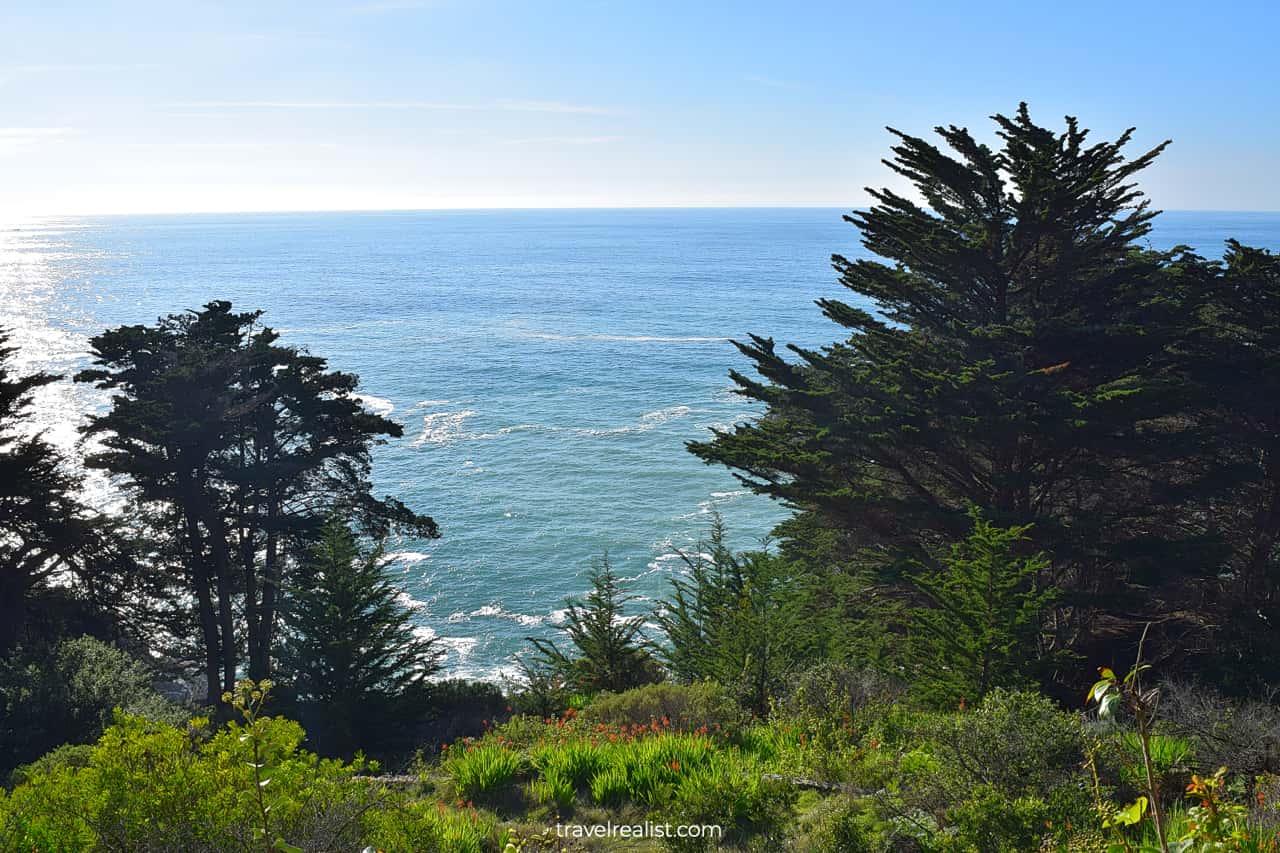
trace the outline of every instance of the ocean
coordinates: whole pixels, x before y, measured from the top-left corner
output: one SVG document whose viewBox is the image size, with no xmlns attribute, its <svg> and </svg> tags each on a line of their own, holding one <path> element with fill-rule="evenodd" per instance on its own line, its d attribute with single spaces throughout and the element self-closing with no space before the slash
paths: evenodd
<svg viewBox="0 0 1280 853">
<path fill-rule="evenodd" d="M 678 209 L 236 214 L 48 219 L 0 229 L 0 323 L 13 329 L 24 366 L 68 373 L 86 364 L 87 338 L 110 325 L 142 323 L 217 299 L 265 312 L 264 321 L 337 368 L 359 374 L 368 405 L 405 425 L 405 436 L 376 450 L 374 474 L 378 492 L 396 495 L 441 524 L 441 540 L 392 542 L 392 565 L 423 634 L 441 638 L 449 675 L 489 678 L 508 672 L 526 637 L 555 635 L 568 596 L 583 594 L 592 562 L 606 552 L 642 611 L 656 605 L 681 567 L 679 552 L 693 550 L 719 512 L 735 547 L 756 547 L 786 511 L 764 498 L 747 493 L 727 470 L 703 465 L 683 445 L 759 413 L 731 392 L 728 370 L 748 366 L 730 342 L 752 332 L 811 347 L 833 340 L 839 332 L 812 303 L 822 297 L 850 298 L 830 268 L 830 254 L 861 255 L 856 231 L 829 209 Z M 1168 212 L 1159 219 L 1152 246 L 1191 245 L 1204 255 L 1219 256 L 1226 237 L 1280 250 L 1280 213 Z M 40 422 L 54 441 L 75 449 L 79 421 L 105 402 L 94 391 L 63 382 L 42 392 Z M 96 500 L 109 500 L 109 488 L 98 481 Z"/>
</svg>

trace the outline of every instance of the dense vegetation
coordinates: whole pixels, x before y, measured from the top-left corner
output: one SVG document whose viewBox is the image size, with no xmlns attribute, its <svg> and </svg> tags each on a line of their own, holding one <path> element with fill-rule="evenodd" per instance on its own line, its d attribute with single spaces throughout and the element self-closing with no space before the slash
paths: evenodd
<svg viewBox="0 0 1280 853">
<path fill-rule="evenodd" d="M 0 655 L 0 850 L 380 850 L 725 849 L 847 851 L 1276 851 L 1280 824 L 1280 444 L 1280 257 L 1230 241 L 1221 260 L 1145 244 L 1154 216 L 1133 181 L 1165 146 L 1126 159 L 1128 137 L 1092 144 L 1073 118 L 1060 134 L 1034 124 L 1025 108 L 997 120 L 997 148 L 954 126 L 937 129 L 945 148 L 899 131 L 889 167 L 913 186 L 918 200 L 883 189 L 871 209 L 848 216 L 873 258 L 833 262 L 859 303 L 819 302 L 845 338 L 819 350 L 780 349 L 763 335 L 738 344 L 759 377 L 733 373 L 741 394 L 764 405 L 764 415 L 689 448 L 794 510 L 762 551 L 733 552 L 717 522 L 653 613 L 642 613 L 604 557 L 586 599 L 570 601 L 562 640 L 532 640 L 518 681 L 506 687 L 435 680 L 440 651 L 417 635 L 381 557 L 389 534 L 439 535 L 432 519 L 370 488 L 371 449 L 402 428 L 362 406 L 357 382 L 224 302 L 94 337 L 93 366 L 74 377 L 111 392 L 109 409 L 90 420 L 88 465 L 112 476 L 123 503 L 106 511 L 83 504 L 78 470 L 30 428 L 32 394 L 56 377 L 15 372 L 12 348 L 0 339 Z M 565 830 L 609 823 L 716 827 L 704 837 L 587 838 Z"/>
</svg>

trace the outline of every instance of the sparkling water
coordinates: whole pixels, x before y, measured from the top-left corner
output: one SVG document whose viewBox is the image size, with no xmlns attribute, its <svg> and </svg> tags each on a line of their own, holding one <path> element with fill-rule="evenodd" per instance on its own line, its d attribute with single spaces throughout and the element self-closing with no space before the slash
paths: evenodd
<svg viewBox="0 0 1280 853">
<path fill-rule="evenodd" d="M 722 514 L 734 546 L 754 547 L 786 510 L 746 491 L 727 470 L 703 465 L 683 445 L 759 413 L 731 391 L 728 370 L 750 366 L 729 342 L 753 332 L 809 347 L 831 341 L 840 333 L 812 303 L 823 296 L 849 298 L 830 268 L 830 254 L 860 255 L 856 231 L 834 209 L 691 209 L 258 214 L 44 220 L 0 229 L 0 323 L 13 328 L 26 366 L 68 373 L 84 365 L 88 337 L 108 326 L 144 322 L 219 298 L 265 313 L 264 321 L 339 369 L 359 374 L 367 405 L 405 425 L 405 437 L 377 448 L 375 485 L 438 520 L 442 540 L 393 542 L 393 566 L 424 633 L 442 638 L 451 674 L 485 677 L 501 673 L 528 636 L 554 633 L 568 596 L 583 593 L 591 561 L 606 551 L 643 612 L 664 595 L 681 557 L 706 535 L 713 511 Z M 1216 257 L 1228 235 L 1259 246 L 1280 247 L 1280 214 L 1166 213 L 1151 241 L 1158 248 L 1184 242 Z M 64 382 L 43 392 L 40 418 L 51 439 L 73 448 L 82 415 L 105 403 L 94 391 Z"/>
</svg>

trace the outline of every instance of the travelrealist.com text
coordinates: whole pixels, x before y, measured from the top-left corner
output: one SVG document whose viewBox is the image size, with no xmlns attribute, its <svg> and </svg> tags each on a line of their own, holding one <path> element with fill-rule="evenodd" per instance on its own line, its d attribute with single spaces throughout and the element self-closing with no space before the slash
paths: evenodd
<svg viewBox="0 0 1280 853">
<path fill-rule="evenodd" d="M 723 827 L 719 825 L 677 825 L 647 822 L 632 824 L 615 824 L 611 822 L 600 824 L 556 824 L 556 833 L 558 838 L 586 839 L 591 838 L 695 838 L 720 839 L 723 835 Z"/>
</svg>

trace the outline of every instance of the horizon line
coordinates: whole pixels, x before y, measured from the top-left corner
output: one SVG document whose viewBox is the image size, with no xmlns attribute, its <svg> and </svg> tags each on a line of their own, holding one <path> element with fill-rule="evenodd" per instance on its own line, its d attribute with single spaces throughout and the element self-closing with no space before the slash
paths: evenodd
<svg viewBox="0 0 1280 853">
<path fill-rule="evenodd" d="M 663 211 L 694 210 L 829 210 L 862 211 L 871 209 L 865 205 L 801 204 L 693 204 L 671 205 L 605 205 L 590 205 L 411 206 L 369 207 L 265 208 L 254 209 L 216 208 L 185 210 L 163 209 L 113 212 L 54 212 L 23 214 L 0 212 L 0 224 L 19 222 L 24 219 L 81 218 L 105 218 L 151 216 L 176 216 L 230 215 L 237 216 L 310 214 L 401 213 L 468 213 L 534 211 Z M 1159 213 L 1278 214 L 1280 208 L 1170 208 L 1157 209 Z"/>
</svg>

